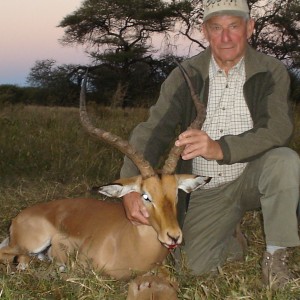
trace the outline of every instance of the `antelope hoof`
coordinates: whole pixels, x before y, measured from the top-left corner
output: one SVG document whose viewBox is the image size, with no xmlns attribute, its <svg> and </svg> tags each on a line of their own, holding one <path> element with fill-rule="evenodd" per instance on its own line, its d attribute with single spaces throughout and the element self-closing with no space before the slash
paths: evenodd
<svg viewBox="0 0 300 300">
<path fill-rule="evenodd" d="M 19 262 L 16 268 L 18 271 L 23 271 L 27 269 L 29 265 L 29 264 L 24 262 L 20 262 L 20 264 Z"/>
</svg>

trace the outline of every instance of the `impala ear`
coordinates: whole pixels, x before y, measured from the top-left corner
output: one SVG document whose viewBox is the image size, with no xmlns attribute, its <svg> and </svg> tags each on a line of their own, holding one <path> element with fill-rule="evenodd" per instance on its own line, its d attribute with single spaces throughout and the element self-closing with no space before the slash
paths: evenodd
<svg viewBox="0 0 300 300">
<path fill-rule="evenodd" d="M 109 197 L 121 197 L 131 192 L 140 192 L 141 176 L 137 176 L 135 177 L 119 179 L 113 183 L 105 185 L 98 187 L 94 187 L 93 190 L 105 195 Z"/>
<path fill-rule="evenodd" d="M 97 188 L 97 192 L 105 195 L 109 197 L 121 197 L 131 192 L 135 191 L 134 187 L 128 186 L 123 186 L 120 184 L 108 184 L 110 185 L 105 185 Z"/>
<path fill-rule="evenodd" d="M 200 188 L 206 184 L 211 180 L 211 177 L 201 176 L 181 174 L 177 174 L 176 176 L 178 181 L 178 189 L 180 189 L 186 192 L 187 193 L 189 193 L 199 188 Z"/>
</svg>

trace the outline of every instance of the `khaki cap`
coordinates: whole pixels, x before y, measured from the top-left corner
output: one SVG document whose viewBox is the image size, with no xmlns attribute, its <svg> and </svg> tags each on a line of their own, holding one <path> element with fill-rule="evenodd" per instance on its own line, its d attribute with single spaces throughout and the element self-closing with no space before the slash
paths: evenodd
<svg viewBox="0 0 300 300">
<path fill-rule="evenodd" d="M 204 0 L 203 3 L 204 11 L 203 20 L 204 22 L 211 18 L 211 17 L 219 15 L 231 15 L 245 17 L 245 18 L 249 17 L 249 8 L 246 0 Z"/>
</svg>

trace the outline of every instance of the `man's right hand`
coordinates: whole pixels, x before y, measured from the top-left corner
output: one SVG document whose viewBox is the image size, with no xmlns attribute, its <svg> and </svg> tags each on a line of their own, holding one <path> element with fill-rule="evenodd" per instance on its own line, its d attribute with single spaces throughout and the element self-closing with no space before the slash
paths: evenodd
<svg viewBox="0 0 300 300">
<path fill-rule="evenodd" d="M 131 221 L 132 224 L 137 225 L 150 225 L 148 218 L 149 216 L 148 212 L 146 208 L 141 199 L 141 194 L 136 192 L 132 192 L 128 194 L 123 196 L 123 203 L 125 210 L 127 218 Z"/>
</svg>

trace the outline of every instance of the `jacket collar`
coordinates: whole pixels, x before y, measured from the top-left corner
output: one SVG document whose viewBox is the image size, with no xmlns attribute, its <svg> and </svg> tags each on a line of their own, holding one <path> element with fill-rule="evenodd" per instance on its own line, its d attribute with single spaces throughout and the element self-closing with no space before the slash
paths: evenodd
<svg viewBox="0 0 300 300">
<path fill-rule="evenodd" d="M 257 54 L 259 53 L 249 45 L 248 45 L 246 49 L 245 58 L 245 64 L 246 76 L 246 80 L 247 80 L 257 73 L 266 72 L 268 71 L 264 64 L 262 62 L 263 56 Z"/>
</svg>

